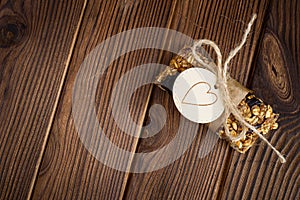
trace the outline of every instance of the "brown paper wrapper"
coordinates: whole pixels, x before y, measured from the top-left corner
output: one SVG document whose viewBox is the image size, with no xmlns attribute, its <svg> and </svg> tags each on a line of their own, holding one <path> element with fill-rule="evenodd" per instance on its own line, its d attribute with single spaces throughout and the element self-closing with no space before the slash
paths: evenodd
<svg viewBox="0 0 300 200">
<path fill-rule="evenodd" d="M 274 113 L 272 107 L 266 104 L 260 99 L 255 96 L 252 91 L 243 86 L 237 81 L 231 78 L 228 81 L 228 87 L 230 96 L 232 100 L 247 122 L 253 126 L 259 131 L 263 134 L 267 134 L 270 131 L 278 128 L 277 120 L 279 115 Z M 224 128 L 220 127 L 220 129 L 218 132 L 219 137 L 226 140 L 230 145 L 232 147 L 240 153 L 244 153 L 254 144 L 258 137 L 258 135 L 251 130 L 242 126 L 238 120 L 237 121 L 231 113 L 229 116 L 226 116 L 226 124 L 232 137 L 236 137 L 240 135 L 244 129 L 246 133 L 244 137 L 237 141 L 232 141 L 225 133 Z M 203 67 L 197 64 L 193 58 L 190 53 L 185 53 L 185 59 L 181 56 L 175 56 L 171 61 L 169 66 L 162 72 L 157 76 L 156 80 L 156 84 L 163 89 L 171 93 L 172 91 L 173 84 L 179 73 L 183 71 L 192 67 Z M 211 64 L 214 65 L 209 58 L 205 60 Z"/>
<path fill-rule="evenodd" d="M 230 96 L 235 105 L 237 105 L 238 106 L 241 101 L 245 98 L 247 94 L 252 93 L 254 93 L 253 92 L 242 85 L 239 82 L 232 78 L 229 78 L 228 82 L 228 88 Z"/>
</svg>

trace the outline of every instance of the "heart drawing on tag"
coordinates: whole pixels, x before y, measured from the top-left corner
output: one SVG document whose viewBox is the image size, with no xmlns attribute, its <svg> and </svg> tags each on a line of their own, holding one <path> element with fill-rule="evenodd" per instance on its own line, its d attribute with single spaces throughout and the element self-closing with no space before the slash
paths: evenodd
<svg viewBox="0 0 300 200">
<path fill-rule="evenodd" d="M 182 104 L 185 104 L 197 106 L 207 106 L 212 105 L 217 102 L 218 98 L 216 94 L 211 91 L 211 86 L 209 83 L 205 82 L 198 82 L 191 87 L 184 96 L 182 100 Z M 196 99 L 194 95 L 196 95 L 194 94 L 201 95 L 201 99 L 199 98 Z M 200 100 L 201 102 L 198 101 Z"/>
</svg>

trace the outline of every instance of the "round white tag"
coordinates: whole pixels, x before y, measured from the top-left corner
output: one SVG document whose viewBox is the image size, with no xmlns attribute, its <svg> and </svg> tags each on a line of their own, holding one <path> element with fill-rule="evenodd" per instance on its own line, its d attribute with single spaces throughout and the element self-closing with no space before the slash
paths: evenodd
<svg viewBox="0 0 300 200">
<path fill-rule="evenodd" d="M 205 69 L 201 68 L 191 68 L 186 70 L 179 74 L 174 83 L 173 88 L 173 99 L 178 110 L 183 116 L 191 121 L 198 123 L 208 123 L 213 121 L 217 119 L 223 113 L 224 109 L 223 103 L 220 94 L 219 90 L 215 88 L 216 80 L 216 75 L 209 71 Z"/>
</svg>

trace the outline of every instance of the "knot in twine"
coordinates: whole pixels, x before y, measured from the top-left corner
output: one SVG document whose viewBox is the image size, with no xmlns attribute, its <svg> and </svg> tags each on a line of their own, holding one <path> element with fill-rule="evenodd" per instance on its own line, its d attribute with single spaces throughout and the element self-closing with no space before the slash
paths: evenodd
<svg viewBox="0 0 300 200">
<path fill-rule="evenodd" d="M 240 122 L 243 127 L 243 130 L 240 135 L 236 136 L 231 135 L 225 121 L 223 124 L 225 131 L 225 133 L 229 139 L 233 141 L 237 141 L 244 138 L 248 128 L 258 135 L 271 149 L 275 151 L 275 152 L 279 157 L 281 163 L 285 163 L 287 161 L 284 157 L 256 128 L 247 122 L 246 122 L 244 118 L 236 106 L 233 102 L 230 96 L 228 88 L 228 84 L 227 82 L 230 77 L 228 73 L 229 66 L 228 65 L 232 59 L 240 50 L 244 45 L 251 30 L 251 27 L 258 15 L 254 14 L 246 29 L 241 42 L 235 49 L 231 50 L 228 57 L 225 61 L 222 67 L 222 55 L 220 50 L 217 44 L 210 40 L 204 39 L 196 41 L 192 47 L 191 46 L 192 53 L 195 59 L 202 65 L 213 71 L 215 71 L 217 76 L 217 84 L 219 88 L 222 99 L 223 99 L 225 116 L 227 118 L 232 113 L 236 119 Z M 212 47 L 216 53 L 217 57 L 217 67 L 208 64 L 197 55 L 196 51 L 197 47 L 201 47 L 203 44 L 208 45 Z"/>
</svg>

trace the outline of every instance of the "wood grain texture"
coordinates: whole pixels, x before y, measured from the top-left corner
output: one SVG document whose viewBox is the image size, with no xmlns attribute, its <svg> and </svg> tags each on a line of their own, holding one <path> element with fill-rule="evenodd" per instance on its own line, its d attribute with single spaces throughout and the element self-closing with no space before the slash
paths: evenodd
<svg viewBox="0 0 300 200">
<path fill-rule="evenodd" d="M 299 89 L 300 65 L 299 49 L 300 47 L 300 13 L 299 15 L 300 5 L 299 1 L 293 0 L 287 1 L 273 1 L 273 3 L 266 24 L 266 30 L 261 43 L 256 70 L 255 70 L 252 82 L 252 86 L 256 93 L 267 102 L 274 106 L 274 110 L 280 113 L 279 125 L 279 129 L 268 136 L 269 141 L 284 154 L 287 160 L 285 164 L 280 163 L 275 153 L 262 142 L 258 143 L 247 155 L 241 155 L 234 153 L 230 163 L 229 171 L 226 175 L 222 192 L 222 199 L 300 199 L 300 147 L 299 143 L 300 139 L 300 106 L 299 101 L 300 93 Z"/>
<path fill-rule="evenodd" d="M 171 24 L 171 28 L 178 30 L 194 38 L 206 38 L 215 41 L 220 47 L 225 58 L 240 40 L 246 25 L 254 12 L 258 14 L 258 19 L 255 24 L 246 45 L 231 63 L 231 75 L 237 79 L 242 83 L 247 83 L 260 35 L 265 14 L 268 7 L 268 1 L 179 1 L 175 9 L 175 14 Z M 203 159 L 198 158 L 198 154 L 205 136 L 206 127 L 201 125 L 198 129 L 198 135 L 192 145 L 182 157 L 170 165 L 154 172 L 141 174 L 131 174 L 126 188 L 125 199 L 218 199 L 223 185 L 223 177 L 228 171 L 227 164 L 233 151 L 225 141 L 219 141 L 212 152 Z M 171 141 L 176 133 L 181 119 L 179 114 L 175 107 L 171 96 L 157 88 L 154 88 L 151 98 L 150 105 L 155 104 L 161 104 L 166 107 L 168 119 L 167 123 L 160 133 L 153 137 L 140 140 L 137 152 L 150 152 L 163 147 Z M 186 125 L 186 134 L 192 133 L 188 131 L 197 131 L 197 129 L 191 130 L 190 125 Z M 168 157 L 171 152 L 168 152 L 162 160 Z M 179 143 L 178 148 L 183 145 Z"/>
<path fill-rule="evenodd" d="M 0 5 L 0 166 L 0 199 L 173 199 L 300 199 L 299 156 L 300 93 L 298 87 L 300 74 L 299 39 L 300 33 L 299 18 L 300 3 L 295 0 L 280 1 L 258 0 L 180 0 L 154 1 L 138 0 L 90 1 L 86 4 L 85 0 L 75 1 L 23 1 L 1 0 Z M 170 52 L 152 49 L 143 49 L 124 54 L 113 62 L 105 71 L 100 79 L 92 83 L 91 87 L 97 85 L 97 90 L 94 105 L 100 126 L 111 142 L 120 148 L 132 152 L 148 154 L 169 144 L 177 137 L 181 121 L 183 133 L 187 136 L 175 147 L 182 150 L 187 139 L 193 137 L 191 133 L 198 133 L 185 153 L 177 160 L 168 166 L 153 172 L 135 174 L 116 170 L 101 163 L 87 150 L 78 134 L 72 113 L 73 107 L 72 102 L 73 88 L 82 63 L 95 47 L 108 38 L 124 31 L 140 27 L 163 27 L 176 30 L 194 38 L 206 38 L 215 41 L 220 46 L 224 59 L 240 40 L 253 13 L 257 13 L 258 17 L 245 46 L 232 61 L 230 72 L 233 77 L 256 91 L 257 96 L 273 106 L 275 110 L 281 114 L 279 130 L 268 135 L 268 139 L 287 157 L 287 163 L 283 165 L 279 163 L 277 156 L 262 142 L 258 142 L 250 151 L 243 155 L 236 152 L 224 141 L 219 140 L 210 154 L 201 160 L 198 155 L 206 136 L 207 126 L 199 126 L 182 118 L 176 108 L 170 95 L 152 85 L 142 86 L 135 91 L 129 102 L 130 115 L 123 118 L 124 123 L 131 119 L 138 124 L 154 128 L 162 127 L 161 131 L 152 137 L 140 139 L 133 137 L 122 131 L 114 119 L 110 102 L 124 102 L 126 90 L 136 81 L 140 81 L 159 73 L 150 68 L 124 82 L 117 99 L 111 95 L 119 80 L 138 65 L 149 63 L 159 63 L 168 64 L 172 56 Z M 106 160 L 117 160 L 128 169 L 150 169 L 160 164 L 175 152 L 170 151 L 147 160 L 151 163 L 145 166 L 138 162 L 137 156 L 123 159 L 111 149 L 107 149 Z M 134 43 L 129 39 L 121 46 L 115 46 L 119 42 L 111 43 L 111 51 L 98 51 L 105 58 Z M 144 136 L 150 133 L 152 129 L 137 128 L 125 123 L 126 128 Z M 152 109 L 154 104 L 160 104 L 165 108 L 167 118 L 164 124 L 164 115 Z M 164 46 L 181 44 L 170 44 L 169 37 L 156 37 Z M 91 70 L 83 74 L 86 81 L 98 76 Z M 82 108 L 81 123 L 90 123 L 92 116 L 84 116 L 84 108 Z M 92 66 L 99 67 L 97 59 L 87 63 Z M 76 88 L 82 94 L 89 88 Z M 207 48 L 214 59 L 213 50 Z M 101 142 L 94 141 L 101 149 Z"/>
<path fill-rule="evenodd" d="M 83 145 L 80 140 L 74 125 L 74 121 L 72 115 L 72 92 L 75 79 L 81 64 L 87 55 L 99 44 L 106 39 L 114 35 L 123 31 L 139 27 L 147 27 L 151 26 L 168 27 L 169 20 L 172 15 L 174 4 L 170 1 L 161 1 L 89 1 L 84 16 L 81 28 L 63 93 L 56 115 L 39 174 L 34 190 L 33 199 L 117 199 L 123 196 L 128 173 L 115 170 L 104 165 L 92 156 Z M 107 137 L 114 143 L 124 149 L 134 152 L 136 147 L 137 139 L 126 135 L 119 129 L 114 121 L 109 104 L 111 97 L 111 93 L 117 82 L 126 72 L 138 65 L 151 62 L 157 63 L 159 59 L 160 51 L 146 49 L 129 53 L 121 57 L 111 64 L 97 83 L 98 87 L 95 102 L 99 122 Z M 138 123 L 142 125 L 150 92 L 150 86 L 146 86 L 138 89 L 131 99 L 130 103 L 131 117 Z M 142 73 L 138 78 L 142 79 L 150 75 L 150 69 Z M 129 166 L 130 168 L 130 160 L 120 160 Z M 91 119 L 83 115 L 83 119 L 87 122 Z M 110 158 L 117 158 L 118 155 L 110 154 Z M 87 72 L 86 76 L 88 80 L 90 75 Z M 97 63 L 90 62 L 91 65 L 97 65 Z M 104 52 L 102 56 L 107 56 Z M 126 82 L 125 85 L 130 83 Z"/>
<path fill-rule="evenodd" d="M 69 56 L 72 51 L 74 40 L 84 5 L 84 1 L 31 1 L 29 0 L 21 1 L 1 0 L 0 6 L 0 122 L 0 199 L 25 199 L 29 195 L 36 170 L 39 165 L 40 157 L 45 141 L 47 140 L 48 128 L 51 123 L 57 104 L 68 61 Z"/>
</svg>

